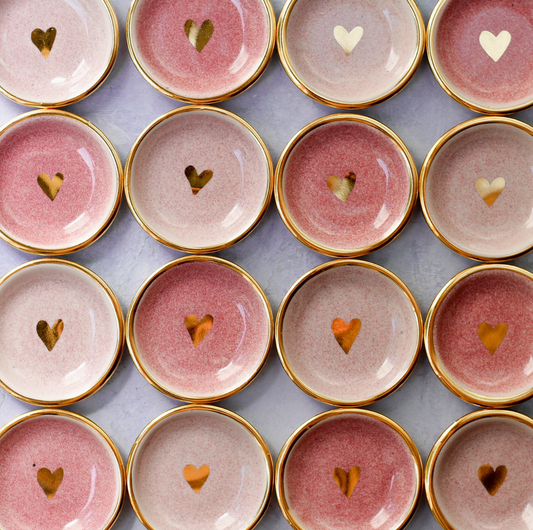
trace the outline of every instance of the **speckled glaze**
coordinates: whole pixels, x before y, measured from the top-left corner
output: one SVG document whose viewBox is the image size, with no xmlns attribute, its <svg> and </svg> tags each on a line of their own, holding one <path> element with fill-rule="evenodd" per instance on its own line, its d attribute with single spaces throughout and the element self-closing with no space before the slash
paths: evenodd
<svg viewBox="0 0 533 530">
<path fill-rule="evenodd" d="M 36 106 L 44 103 L 60 106 L 78 98 L 95 87 L 107 73 L 115 56 L 115 30 L 109 9 L 102 0 L 47 0 L 41 3 L 30 0 L 2 0 L 0 7 L 0 87 L 14 97 Z M 32 41 L 32 32 L 37 28 L 45 32 L 52 27 L 56 29 L 57 33 L 50 55 L 46 58 Z"/>
<path fill-rule="evenodd" d="M 497 110 L 510 107 L 531 104 L 533 100 L 533 43 L 530 37 L 533 27 L 533 6 L 529 0 L 490 0 L 448 0 L 436 20 L 432 38 L 436 66 L 445 81 L 451 89 L 468 102 Z M 511 33 L 511 40 L 507 49 L 497 63 L 488 55 L 480 44 L 479 37 L 484 30 L 498 36 L 503 30 Z"/>
<path fill-rule="evenodd" d="M 424 191 L 427 214 L 440 234 L 461 252 L 478 259 L 503 259 L 527 251 L 533 244 L 533 136 L 511 122 L 492 123 L 488 117 L 486 121 L 469 126 L 467 122 L 459 127 L 468 127 L 450 137 L 438 151 L 428 170 Z M 490 184 L 497 178 L 504 178 L 506 186 L 492 205 L 488 206 L 476 190 L 475 183 L 478 178 L 485 178 Z"/>
<path fill-rule="evenodd" d="M 215 250 L 243 237 L 255 224 L 264 211 L 271 194 L 271 169 L 269 156 L 253 134 L 233 116 L 203 107 L 172 113 L 151 129 L 132 152 L 126 170 L 130 202 L 149 231 L 167 245 L 187 251 L 209 248 Z M 191 165 L 195 167 L 199 176 L 205 169 L 214 172 L 211 179 L 195 196 L 184 170 Z"/>
<path fill-rule="evenodd" d="M 86 530 L 101 530 L 107 527 L 122 497 L 120 469 L 115 456 L 104 438 L 97 432 L 80 421 L 65 417 L 46 415 L 27 419 L 10 429 L 0 440 L 0 527 L 7 530 L 26 530 L 30 528 L 49 530 L 68 528 L 82 528 Z M 53 498 L 49 500 L 37 481 L 37 474 L 40 468 L 46 468 L 52 472 L 63 467 L 63 479 Z"/>
<path fill-rule="evenodd" d="M 183 410 L 157 423 L 146 433 L 129 465 L 129 487 L 130 498 L 135 498 L 136 508 L 152 529 L 163 530 L 215 530 L 221 528 L 225 530 L 248 530 L 266 504 L 270 490 L 270 479 L 268 462 L 259 443 L 249 430 L 235 420 L 217 412 L 208 410 Z M 205 465 L 209 466 L 209 475 L 198 493 L 193 490 L 183 475 L 186 465 L 193 465 L 198 469 Z"/>
<path fill-rule="evenodd" d="M 80 246 L 101 232 L 113 214 L 119 198 L 119 174 L 115 160 L 108 146 L 98 134 L 83 123 L 66 114 L 38 113 L 16 122 L 0 134 L 0 142 L 0 229 L 7 237 L 24 246 L 26 251 L 49 253 Z M 63 174 L 63 183 L 53 202 L 42 190 L 37 180 L 40 173 L 46 173 L 51 180 L 57 172 Z"/>
<path fill-rule="evenodd" d="M 269 48 L 270 30 L 269 16 L 264 0 L 211 0 L 200 2 L 193 0 L 170 1 L 166 0 L 137 0 L 129 27 L 131 41 L 130 45 L 141 68 L 158 86 L 179 99 L 205 100 L 219 97 L 232 92 L 247 84 L 260 67 Z M 199 29 L 206 19 L 212 22 L 214 29 L 211 37 L 201 52 L 192 45 L 185 32 L 185 23 L 192 19 Z"/>
</svg>

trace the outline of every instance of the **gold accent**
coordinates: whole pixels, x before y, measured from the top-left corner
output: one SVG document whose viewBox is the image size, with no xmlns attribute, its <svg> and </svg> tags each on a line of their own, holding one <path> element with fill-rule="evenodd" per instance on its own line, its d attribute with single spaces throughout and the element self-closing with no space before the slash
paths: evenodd
<svg viewBox="0 0 533 530">
<path fill-rule="evenodd" d="M 55 324 L 51 329 L 47 322 L 42 320 L 38 322 L 36 329 L 39 337 L 47 348 L 51 352 L 58 341 L 63 331 L 64 327 L 64 322 L 60 319 L 55 322 Z"/>
<path fill-rule="evenodd" d="M 350 469 L 348 473 L 343 469 L 338 467 L 334 469 L 333 474 L 334 480 L 341 490 L 346 496 L 347 498 L 351 497 L 354 489 L 357 485 L 359 481 L 361 470 L 359 466 L 355 466 Z"/>
<path fill-rule="evenodd" d="M 186 21 L 184 28 L 185 33 L 190 42 L 200 54 L 211 38 L 214 31 L 214 26 L 211 20 L 205 20 L 199 29 L 193 20 L 190 19 Z"/>
<path fill-rule="evenodd" d="M 202 465 L 199 469 L 192 465 L 187 465 L 184 469 L 183 473 L 184 477 L 191 487 L 198 494 L 206 481 L 210 473 L 210 469 L 208 465 Z"/>
<path fill-rule="evenodd" d="M 210 330 L 213 324 L 213 318 L 210 314 L 205 315 L 200 321 L 194 314 L 192 314 L 185 317 L 185 325 L 191 337 L 194 347 L 198 346 L 202 341 Z"/>
<path fill-rule="evenodd" d="M 46 173 L 42 173 L 38 175 L 37 181 L 39 185 L 48 198 L 53 201 L 56 197 L 63 183 L 64 178 L 61 173 L 56 173 L 51 180 Z"/>
<path fill-rule="evenodd" d="M 493 328 L 489 323 L 483 322 L 478 328 L 478 334 L 480 339 L 491 355 L 495 355 L 494 354 L 506 335 L 508 330 L 507 324 L 503 323 L 499 324 Z"/>
<path fill-rule="evenodd" d="M 499 196 L 505 187 L 506 183 L 505 179 L 501 177 L 494 179 L 490 185 L 486 178 L 481 177 L 476 180 L 475 185 L 477 191 L 480 196 L 486 203 L 490 207 L 495 201 Z"/>
<path fill-rule="evenodd" d="M 350 323 L 346 324 L 344 320 L 340 318 L 337 318 L 333 320 L 331 328 L 338 343 L 346 354 L 348 354 L 354 342 L 358 335 L 361 328 L 361 321 L 358 319 L 352 319 Z"/>
<path fill-rule="evenodd" d="M 507 469 L 505 465 L 498 466 L 495 471 L 492 466 L 488 465 L 482 465 L 478 471 L 478 475 L 479 479 L 487 491 L 491 496 L 494 496 L 503 484 L 507 475 Z"/>
<path fill-rule="evenodd" d="M 52 500 L 62 482 L 64 473 L 63 468 L 57 468 L 53 474 L 48 468 L 40 468 L 37 474 L 37 480 L 40 486 L 43 490 L 49 500 Z"/>
<path fill-rule="evenodd" d="M 337 42 L 342 48 L 347 56 L 349 55 L 357 45 L 363 36 L 364 28 L 360 26 L 355 27 L 349 33 L 343 26 L 339 25 L 334 28 L 334 37 Z"/>
<path fill-rule="evenodd" d="M 511 41 L 511 34 L 507 31 L 502 31 L 496 36 L 488 31 L 482 31 L 479 38 L 479 42 L 483 49 L 495 63 L 501 58 L 507 49 Z"/>
<path fill-rule="evenodd" d="M 38 28 L 32 31 L 31 38 L 33 43 L 39 50 L 45 58 L 48 58 L 53 46 L 56 36 L 57 32 L 56 28 L 52 27 L 45 32 Z"/>
<path fill-rule="evenodd" d="M 349 172 L 342 181 L 339 177 L 335 175 L 331 175 L 327 180 L 327 185 L 334 195 L 342 201 L 345 202 L 347 201 L 355 185 L 356 181 L 356 176 L 353 172 Z"/>
<path fill-rule="evenodd" d="M 185 174 L 190 184 L 192 191 L 193 195 L 196 195 L 211 179 L 213 175 L 213 171 L 209 170 L 204 170 L 199 176 L 194 166 L 190 165 L 185 170 Z"/>
</svg>

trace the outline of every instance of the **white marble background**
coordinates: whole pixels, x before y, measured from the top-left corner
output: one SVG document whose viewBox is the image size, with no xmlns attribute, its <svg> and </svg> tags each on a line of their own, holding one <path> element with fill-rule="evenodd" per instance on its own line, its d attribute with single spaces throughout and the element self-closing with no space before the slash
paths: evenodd
<svg viewBox="0 0 533 530">
<path fill-rule="evenodd" d="M 180 104 L 160 94 L 143 79 L 131 62 L 125 40 L 125 22 L 130 0 L 111 0 L 119 20 L 121 36 L 118 60 L 110 77 L 96 93 L 67 109 L 88 119 L 101 128 L 117 148 L 123 163 L 136 137 L 152 120 Z M 135 221 L 124 200 L 117 218 L 106 235 L 87 249 L 65 257 L 91 269 L 101 276 L 117 294 L 125 313 L 135 292 L 148 275 L 163 264 L 182 255 L 161 245 L 147 235 Z M 476 115 L 448 97 L 435 80 L 425 58 L 415 76 L 402 92 L 391 100 L 361 112 L 386 123 L 406 142 L 419 168 L 432 145 L 448 129 Z M 299 91 L 288 78 L 275 54 L 265 74 L 249 91 L 219 106 L 236 113 L 251 123 L 265 139 L 275 163 L 288 140 L 304 125 L 335 110 L 315 102 Z M 284 226 L 273 201 L 266 216 L 250 237 L 218 255 L 235 262 L 251 273 L 264 288 L 275 312 L 287 289 L 305 272 L 329 259 L 310 250 L 294 238 Z M 136 437 L 145 425 L 157 415 L 181 403 L 164 396 L 144 380 L 125 351 L 119 367 L 110 382 L 93 396 L 69 408 L 94 420 L 113 437 L 125 461 Z M 308 418 L 329 408 L 306 395 L 288 379 L 274 349 L 263 371 L 247 389 L 219 404 L 245 417 L 263 434 L 275 458 L 289 434 Z M 454 253 L 432 235 L 418 206 L 412 219 L 401 235 L 392 244 L 364 258 L 389 268 L 407 283 L 418 301 L 424 315 L 437 292 L 453 275 L 475 263 Z M 475 409 L 451 394 L 434 375 L 423 352 L 413 373 L 400 390 L 369 408 L 389 416 L 405 428 L 415 441 L 425 461 L 435 440 L 454 420 Z M 33 258 L 0 241 L 0 275 Z M 0 390 L 0 425 L 34 407 L 18 401 Z M 290 529 L 274 500 L 257 530 Z M 435 530 L 439 528 L 424 499 L 409 529 L 414 530 Z M 115 529 L 120 530 L 139 530 L 143 528 L 127 501 Z M 0 124 L 29 110 L 0 96 Z M 426 23 L 437 0 L 417 0 Z M 513 263 L 533 271 L 533 253 Z M 533 109 L 517 114 L 517 118 L 533 125 Z M 533 405 L 527 402 L 516 409 L 531 415 Z M 284 0 L 272 0 L 278 16 Z"/>
</svg>

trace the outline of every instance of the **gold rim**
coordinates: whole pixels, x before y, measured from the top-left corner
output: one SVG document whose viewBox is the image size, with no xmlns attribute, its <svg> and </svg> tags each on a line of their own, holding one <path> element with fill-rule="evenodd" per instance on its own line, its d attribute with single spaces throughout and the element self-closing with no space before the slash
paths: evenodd
<svg viewBox="0 0 533 530">
<path fill-rule="evenodd" d="M 261 62 L 252 75 L 243 83 L 236 88 L 228 92 L 216 96 L 205 98 L 193 98 L 180 95 L 170 91 L 149 75 L 143 66 L 142 62 L 135 52 L 135 45 L 132 30 L 133 19 L 135 15 L 135 11 L 142 0 L 133 0 L 128 12 L 126 24 L 126 36 L 127 44 L 130 56 L 135 66 L 144 79 L 154 88 L 166 96 L 185 103 L 198 105 L 218 103 L 238 95 L 242 93 L 253 85 L 261 77 L 269 63 L 273 54 L 275 39 L 276 22 L 274 10 L 269 0 L 261 0 L 267 13 L 269 26 L 268 35 L 268 44 Z"/>
<path fill-rule="evenodd" d="M 288 376 L 299 388 L 312 397 L 324 403 L 336 406 L 347 407 L 358 407 L 371 404 L 389 395 L 399 388 L 407 379 L 417 362 L 423 342 L 423 325 L 421 313 L 415 298 L 402 280 L 387 269 L 373 263 L 359 260 L 334 260 L 318 266 L 301 277 L 290 289 L 282 301 L 278 310 L 275 325 L 275 340 L 278 353 L 281 363 Z M 357 401 L 345 401 L 332 398 L 315 391 L 300 379 L 291 366 L 286 354 L 283 343 L 283 323 L 287 309 L 292 299 L 303 285 L 312 278 L 331 269 L 343 266 L 352 266 L 366 268 L 380 273 L 395 283 L 407 297 L 412 306 L 417 319 L 418 335 L 418 342 L 409 366 L 401 378 L 390 388 L 372 397 Z"/>
<path fill-rule="evenodd" d="M 383 95 L 373 99 L 352 103 L 331 99 L 321 95 L 313 90 L 297 73 L 290 60 L 287 47 L 287 27 L 291 13 L 295 5 L 298 0 L 288 0 L 285 4 L 280 14 L 277 30 L 277 44 L 279 56 L 283 67 L 290 79 L 302 92 L 316 101 L 326 105 L 340 109 L 361 109 L 369 107 L 385 101 L 389 99 L 395 95 L 405 87 L 412 77 L 420 64 L 424 53 L 426 42 L 425 27 L 422 15 L 415 1 L 413 0 L 405 0 L 411 10 L 417 26 L 417 52 L 409 69 L 399 82 L 390 91 Z"/>
<path fill-rule="evenodd" d="M 35 110 L 21 115 L 9 121 L 0 128 L 0 141 L 2 136 L 7 130 L 23 121 L 42 116 L 58 116 L 74 120 L 86 126 L 100 138 L 106 146 L 115 164 L 117 173 L 117 188 L 115 202 L 111 211 L 97 232 L 83 242 L 73 246 L 54 249 L 44 249 L 27 245 L 13 238 L 0 229 L 0 238 L 15 248 L 32 254 L 46 256 L 54 256 L 72 253 L 83 249 L 89 246 L 103 235 L 111 225 L 118 212 L 122 196 L 123 186 L 123 174 L 121 161 L 113 145 L 100 129 L 87 120 L 74 114 L 62 110 L 47 109 L 43 110 Z"/>
<path fill-rule="evenodd" d="M 259 445 L 267 465 L 268 482 L 263 501 L 253 521 L 241 530 L 250 530 L 257 525 L 266 512 L 273 489 L 273 460 L 268 446 L 258 431 L 247 421 L 236 413 L 223 408 L 211 405 L 184 405 L 170 410 L 158 416 L 147 425 L 141 432 L 135 441 L 129 455 L 127 465 L 127 481 L 129 498 L 136 515 L 146 528 L 150 530 L 155 530 L 144 517 L 138 505 L 135 495 L 133 484 L 133 467 L 137 453 L 143 441 L 150 431 L 162 421 L 181 412 L 194 411 L 203 411 L 214 412 L 230 418 L 246 428 L 249 433 L 251 433 Z"/>
<path fill-rule="evenodd" d="M 442 147 L 451 139 L 459 133 L 473 127 L 484 124 L 504 124 L 518 128 L 533 136 L 533 127 L 515 119 L 499 116 L 484 116 L 469 120 L 458 125 L 447 132 L 436 142 L 429 152 L 424 161 L 420 174 L 419 192 L 422 211 L 429 228 L 438 239 L 452 250 L 460 255 L 476 261 L 487 262 L 503 262 L 515 259 L 528 253 L 533 248 L 533 244 L 521 251 L 510 255 L 488 257 L 471 253 L 460 248 L 450 241 L 440 232 L 432 218 L 428 204 L 426 194 L 427 183 L 432 163 Z"/>
<path fill-rule="evenodd" d="M 199 404 L 218 401 L 230 397 L 246 387 L 256 378 L 266 362 L 273 342 L 274 326 L 273 314 L 269 301 L 261 287 L 251 275 L 239 266 L 222 258 L 201 256 L 188 256 L 171 261 L 157 270 L 144 282 L 135 295 L 128 311 L 126 323 L 126 339 L 131 356 L 135 365 L 144 378 L 158 390 L 169 397 L 182 401 Z M 262 301 L 268 317 L 268 337 L 261 362 L 247 380 L 235 389 L 219 395 L 194 397 L 176 392 L 168 388 L 157 380 L 144 365 L 136 345 L 134 331 L 134 324 L 137 308 L 145 292 L 152 283 L 161 275 L 173 268 L 182 264 L 193 262 L 201 262 L 214 263 L 225 267 L 235 272 L 248 281 Z"/>
<path fill-rule="evenodd" d="M 413 158 L 404 142 L 390 129 L 380 122 L 366 116 L 350 114 L 332 114 L 318 119 L 305 126 L 291 139 L 282 152 L 276 167 L 275 176 L 274 192 L 276 204 L 280 215 L 285 225 L 296 238 L 305 245 L 315 251 L 328 256 L 340 258 L 352 258 L 359 257 L 379 249 L 391 242 L 399 235 L 411 217 L 415 208 L 418 191 L 418 174 Z M 321 244 L 309 237 L 302 231 L 298 227 L 292 218 L 287 208 L 283 191 L 283 177 L 285 166 L 290 155 L 301 139 L 315 129 L 323 125 L 343 121 L 351 121 L 364 124 L 378 130 L 394 143 L 409 169 L 410 187 L 409 198 L 402 218 L 394 230 L 380 240 L 368 246 L 348 250 L 338 249 Z"/>
<path fill-rule="evenodd" d="M 27 420 L 42 416 L 56 416 L 69 418 L 73 420 L 78 421 L 92 429 L 103 438 L 111 450 L 115 458 L 119 470 L 120 480 L 117 504 L 107 524 L 101 530 L 109 530 L 115 523 L 121 511 L 124 501 L 126 492 L 125 469 L 119 452 L 114 442 L 104 430 L 91 420 L 77 413 L 60 409 L 39 409 L 22 414 L 15 418 L 0 428 L 0 439 L 10 430 L 21 423 Z"/>
<path fill-rule="evenodd" d="M 441 510 L 437 501 L 433 484 L 433 480 L 436 462 L 441 451 L 449 439 L 460 429 L 469 423 L 483 418 L 494 417 L 504 418 L 514 420 L 524 424 L 533 429 L 533 420 L 526 416 L 520 413 L 512 411 L 490 410 L 482 410 L 470 413 L 462 417 L 445 430 L 435 443 L 430 453 L 426 464 L 425 473 L 425 489 L 430 510 L 437 521 L 445 530 L 457 530 L 447 520 Z"/>
<path fill-rule="evenodd" d="M 310 429 L 322 421 L 335 416 L 349 414 L 359 415 L 372 418 L 380 421 L 395 431 L 403 440 L 406 444 L 411 454 L 416 472 L 416 490 L 410 510 L 403 521 L 392 530 L 401 530 L 409 523 L 413 516 L 421 498 L 423 482 L 423 468 L 420 454 L 415 444 L 407 432 L 399 425 L 389 418 L 376 412 L 362 409 L 349 408 L 347 409 L 336 409 L 324 412 L 315 416 L 296 429 L 282 447 L 278 457 L 275 469 L 275 486 L 277 498 L 282 512 L 285 518 L 294 529 L 299 530 L 306 530 L 297 521 L 290 510 L 285 496 L 284 483 L 284 476 L 286 461 L 295 443 Z"/>
<path fill-rule="evenodd" d="M 102 388 L 111 377 L 117 368 L 121 358 L 125 341 L 124 324 L 124 319 L 120 304 L 116 296 L 108 285 L 96 274 L 82 265 L 64 260 L 48 258 L 27 262 L 15 268 L 9 272 L 0 279 L 0 288 L 9 279 L 21 271 L 31 267 L 50 264 L 54 264 L 71 267 L 85 274 L 95 281 L 103 290 L 111 302 L 115 311 L 117 322 L 117 328 L 118 337 L 117 344 L 112 361 L 105 372 L 96 384 L 85 392 L 77 396 L 71 398 L 55 401 L 38 400 L 18 393 L 12 389 L 0 379 L 0 387 L 14 397 L 20 400 L 37 406 L 46 407 L 60 407 L 69 405 L 80 401 L 90 396 Z"/>
<path fill-rule="evenodd" d="M 80 101 L 91 94 L 103 84 L 111 72 L 115 64 L 117 58 L 119 45 L 119 28 L 117 18 L 114 10 L 109 0 L 100 0 L 104 4 L 108 11 L 113 28 L 113 49 L 106 69 L 102 75 L 93 86 L 78 96 L 64 101 L 48 103 L 46 102 L 35 102 L 22 99 L 4 89 L 0 85 L 0 93 L 19 104 L 32 107 L 41 108 L 56 108 L 66 106 Z"/>
<path fill-rule="evenodd" d="M 485 264 L 466 269 L 455 276 L 443 287 L 434 300 L 427 314 L 424 331 L 424 339 L 428 360 L 433 370 L 441 382 L 454 394 L 461 399 L 476 406 L 497 408 L 513 406 L 526 400 L 533 396 L 533 385 L 530 390 L 505 398 L 493 398 L 467 390 L 451 378 L 440 361 L 435 348 L 433 337 L 433 332 L 436 316 L 440 306 L 452 289 L 464 279 L 479 272 L 490 270 L 502 270 L 517 273 L 533 281 L 533 273 L 512 265 L 495 264 L 491 265 Z"/>
<path fill-rule="evenodd" d="M 148 125 L 137 138 L 130 151 L 125 166 L 125 194 L 128 205 L 135 219 L 150 236 L 160 243 L 170 248 L 183 252 L 199 254 L 218 252 L 230 247 L 248 236 L 257 226 L 266 212 L 270 203 L 274 184 L 273 167 L 271 156 L 265 143 L 255 129 L 247 122 L 232 112 L 220 108 L 196 105 L 183 107 L 167 112 Z M 149 224 L 142 216 L 138 210 L 131 191 L 132 167 L 135 156 L 145 137 L 155 128 L 166 120 L 178 114 L 200 111 L 214 112 L 232 118 L 247 129 L 258 143 L 264 154 L 268 169 L 269 181 L 262 206 L 253 223 L 243 232 L 226 243 L 205 247 L 188 247 L 180 245 L 162 236 L 152 229 Z"/>
</svg>

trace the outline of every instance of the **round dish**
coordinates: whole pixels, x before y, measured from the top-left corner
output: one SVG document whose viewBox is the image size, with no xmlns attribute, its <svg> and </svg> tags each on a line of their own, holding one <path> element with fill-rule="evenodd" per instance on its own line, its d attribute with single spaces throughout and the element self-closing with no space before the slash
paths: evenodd
<svg viewBox="0 0 533 530">
<path fill-rule="evenodd" d="M 379 249 L 394 239 L 408 222 L 416 203 L 418 182 L 416 166 L 406 146 L 393 131 L 372 118 L 350 114 L 337 114 L 321 118 L 307 125 L 294 136 L 281 154 L 276 170 L 275 198 L 282 219 L 293 235 L 310 248 L 323 254 L 336 257 L 357 257 Z"/>
<path fill-rule="evenodd" d="M 0 429 L 0 525 L 3 530 L 17 530 L 23 528 L 82 528 L 86 530 L 109 530 L 116 520 L 123 504 L 125 492 L 124 468 L 117 448 L 107 434 L 93 422 L 78 414 L 62 410 L 40 409 L 19 416 Z"/>
<path fill-rule="evenodd" d="M 194 0 L 181 0 L 173 2 L 162 2 L 158 0 L 134 0 L 129 10 L 126 27 L 127 42 L 131 57 L 138 70 L 151 85 L 166 96 L 188 103 L 206 104 L 220 102 L 241 93 L 252 85 L 263 73 L 272 56 L 275 40 L 275 15 L 269 0 L 210 0 L 199 3 Z"/>
<path fill-rule="evenodd" d="M 150 530 L 206 530 L 223 528 L 227 530 L 252 530 L 266 511 L 272 490 L 273 480 L 273 463 L 268 447 L 254 427 L 235 413 L 218 407 L 205 405 L 189 405 L 170 410 L 154 419 L 140 434 L 134 444 L 128 460 L 127 475 L 129 496 L 135 512 L 143 524 Z"/>
<path fill-rule="evenodd" d="M 415 1 L 409 0 L 288 0 L 280 15 L 278 26 L 278 48 L 281 62 L 290 79 L 307 95 L 324 104 L 338 108 L 349 109 L 364 108 L 381 102 L 393 96 L 407 84 L 420 64 L 425 49 L 425 28 L 422 16 Z"/>
<path fill-rule="evenodd" d="M 446 92 L 461 104 L 475 111 L 487 114 L 501 114 L 517 112 L 533 104 L 533 73 L 531 67 L 533 60 L 533 44 L 530 38 L 533 27 L 533 6 L 529 0 L 493 0 L 489 2 L 482 0 L 440 0 L 434 8 L 428 26 L 427 46 L 429 63 L 438 82 Z"/>
<path fill-rule="evenodd" d="M 73 114 L 57 110 L 38 110 L 21 115 L 5 124 L 0 130 L 0 226 L 0 237 L 16 248 L 33 254 L 50 255 L 60 255 L 77 251 L 88 246 L 102 235 L 116 216 L 122 195 L 122 167 L 118 155 L 110 142 L 99 129 L 86 120 Z"/>
<path fill-rule="evenodd" d="M 218 258 L 191 256 L 172 261 L 155 272 L 144 282 L 132 301 L 127 317 L 127 342 L 134 361 L 143 376 L 160 391 L 176 399 L 197 403 L 217 401 L 233 395 L 249 384 L 257 375 L 266 361 L 273 338 L 273 318 L 268 299 L 257 282 L 245 271 L 231 262 Z"/>
<path fill-rule="evenodd" d="M 150 124 L 137 139 L 130 152 L 125 169 L 125 183 L 126 197 L 132 213 L 143 228 L 156 240 L 170 247 L 184 252 L 203 253 L 219 251 L 232 245 L 250 233 L 264 215 L 270 201 L 273 185 L 273 166 L 267 147 L 256 131 L 246 122 L 234 114 L 214 107 L 189 106 L 177 109 L 162 116 Z"/>
<path fill-rule="evenodd" d="M 119 31 L 116 17 L 109 0 L 78 0 L 74 3 L 70 0 L 48 0 L 44 3 L 31 0 L 3 0 L 0 4 L 0 33 L 2 37 L 0 48 L 0 92 L 17 103 L 34 107 L 59 107 L 75 103 L 91 93 L 102 84 L 113 68 L 118 53 Z"/>
<path fill-rule="evenodd" d="M 304 391 L 316 399 L 336 406 L 364 406 L 390 394 L 404 382 L 414 367 L 422 344 L 422 318 L 415 299 L 405 284 L 396 276 L 386 269 L 368 262 L 353 260 L 339 260 L 320 265 L 306 274 L 295 283 L 281 303 L 276 320 L 276 343 L 282 364 L 290 378 Z"/>
<path fill-rule="evenodd" d="M 469 258 L 484 261 L 504 261 L 513 259 L 530 251 L 533 246 L 533 223 L 531 214 L 533 207 L 532 169 L 533 165 L 533 127 L 513 119 L 501 117 L 482 117 L 465 122 L 450 130 L 437 141 L 425 159 L 420 175 L 420 199 L 423 213 L 430 228 L 439 239 L 454 251 Z"/>
<path fill-rule="evenodd" d="M 533 447 L 533 421 L 525 415 L 510 411 L 485 410 L 468 414 L 451 425 L 436 442 L 428 458 L 425 474 L 425 487 L 429 505 L 434 516 L 442 527 L 447 530 L 527 530 L 530 526 L 530 505 L 533 494 L 533 465 L 530 458 Z"/>
<path fill-rule="evenodd" d="M 397 424 L 381 414 L 361 409 L 338 409 L 325 412 L 310 419 L 291 435 L 281 450 L 276 466 L 276 493 L 283 514 L 291 526 L 297 530 L 317 530 L 325 528 L 329 530 L 366 530 L 373 527 L 382 530 L 399 530 L 404 528 L 412 517 L 419 501 L 422 489 L 422 462 L 418 451 L 409 435 Z"/>
</svg>

